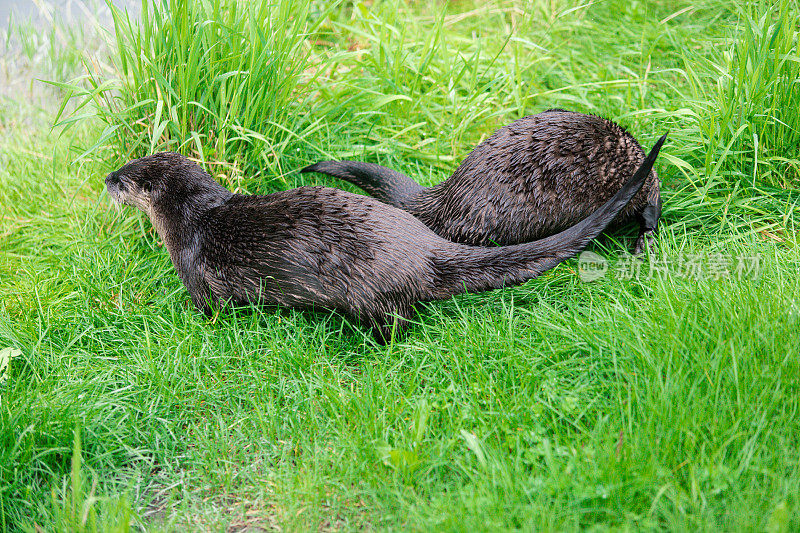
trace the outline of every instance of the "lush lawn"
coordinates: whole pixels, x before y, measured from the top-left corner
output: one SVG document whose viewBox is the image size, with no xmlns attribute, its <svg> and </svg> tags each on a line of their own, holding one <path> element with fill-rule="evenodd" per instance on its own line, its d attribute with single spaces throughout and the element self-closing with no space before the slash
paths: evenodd
<svg viewBox="0 0 800 533">
<path fill-rule="evenodd" d="M 329 8 L 322 2 L 232 9 L 224 2 L 172 6 L 173 19 L 150 12 L 141 31 L 119 14 L 106 44 L 85 55 L 85 44 L 103 42 L 87 28 L 49 32 L 11 31 L 5 39 L 4 73 L 68 84 L 46 90 L 39 82 L 18 83 L 0 99 L 0 347 L 17 349 L 0 392 L 0 529 L 51 530 L 297 530 L 397 529 L 402 530 L 688 530 L 797 531 L 800 525 L 800 288 L 797 225 L 800 178 L 800 54 L 797 1 L 754 3 L 614 0 L 578 7 L 570 1 L 449 2 L 435 7 L 378 0 Z M 128 158 L 161 149 L 179 150 L 202 159 L 223 184 L 249 192 L 265 192 L 309 183 L 345 186 L 295 171 L 322 158 L 347 157 L 387 164 L 428 184 L 444 179 L 473 146 L 502 123 L 552 107 L 602 114 L 627 126 L 647 148 L 667 129 L 671 135 L 658 164 L 666 207 L 657 251 L 631 280 L 624 253 L 634 231 L 591 245 L 612 264 L 604 279 L 584 284 L 573 260 L 522 286 L 419 307 L 417 324 L 393 346 L 375 346 L 366 330 L 335 315 L 264 309 L 206 318 L 194 310 L 147 218 L 129 208 L 116 210 L 103 191 L 102 176 Z M 33 91 L 52 100 L 30 104 Z"/>
</svg>

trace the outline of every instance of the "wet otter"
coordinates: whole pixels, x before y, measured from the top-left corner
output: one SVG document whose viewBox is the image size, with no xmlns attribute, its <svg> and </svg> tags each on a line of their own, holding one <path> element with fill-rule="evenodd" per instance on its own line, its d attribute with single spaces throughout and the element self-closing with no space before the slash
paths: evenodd
<svg viewBox="0 0 800 533">
<path fill-rule="evenodd" d="M 613 198 L 587 219 L 563 232 L 540 241 L 507 247 L 477 247 L 454 243 L 440 237 L 408 213 L 367 197 L 324 187 L 303 187 L 262 196 L 233 194 L 188 159 L 176 153 L 160 153 L 132 161 L 106 177 L 107 191 L 116 201 L 137 207 L 147 213 L 165 244 L 179 276 L 197 308 L 210 314 L 212 305 L 260 303 L 302 308 L 316 307 L 337 310 L 370 326 L 378 342 L 390 340 L 394 329 L 403 330 L 416 302 L 444 299 L 466 291 L 484 291 L 529 280 L 577 253 L 595 238 L 641 188 L 664 141 L 662 137 L 630 181 Z"/>
<path fill-rule="evenodd" d="M 319 172 L 351 182 L 382 201 L 410 212 L 438 234 L 455 242 L 477 245 L 507 245 L 533 241 L 563 231 L 593 213 L 617 191 L 646 157 L 638 142 L 622 127 L 604 118 L 554 108 L 540 114 L 522 118 L 500 129 L 474 149 L 448 179 L 430 188 L 422 187 L 405 175 L 379 165 L 352 161 L 323 161 L 304 168 L 300 172 Z M 639 254 L 656 233 L 661 211 L 661 202 L 658 177 L 654 169 L 641 190 L 611 225 L 618 226 L 636 220 L 640 225 L 640 233 L 633 252 Z"/>
</svg>

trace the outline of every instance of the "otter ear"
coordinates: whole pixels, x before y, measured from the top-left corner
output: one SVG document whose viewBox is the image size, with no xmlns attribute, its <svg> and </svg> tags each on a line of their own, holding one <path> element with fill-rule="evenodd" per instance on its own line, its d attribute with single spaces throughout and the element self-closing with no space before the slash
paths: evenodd
<svg viewBox="0 0 800 533">
<path fill-rule="evenodd" d="M 152 185 L 151 181 L 147 180 L 144 180 L 142 184 L 142 188 L 145 192 L 150 193 L 152 190 Z"/>
</svg>

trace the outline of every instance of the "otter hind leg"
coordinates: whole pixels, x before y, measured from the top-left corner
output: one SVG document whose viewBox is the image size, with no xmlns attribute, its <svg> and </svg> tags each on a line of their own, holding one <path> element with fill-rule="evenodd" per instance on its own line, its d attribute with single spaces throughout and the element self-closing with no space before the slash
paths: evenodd
<svg viewBox="0 0 800 533">
<path fill-rule="evenodd" d="M 640 225 L 640 232 L 633 250 L 633 255 L 639 255 L 646 249 L 651 252 L 655 250 L 655 238 L 658 228 L 658 223 L 661 215 L 662 205 L 660 194 L 657 197 L 648 201 L 638 218 Z"/>
</svg>

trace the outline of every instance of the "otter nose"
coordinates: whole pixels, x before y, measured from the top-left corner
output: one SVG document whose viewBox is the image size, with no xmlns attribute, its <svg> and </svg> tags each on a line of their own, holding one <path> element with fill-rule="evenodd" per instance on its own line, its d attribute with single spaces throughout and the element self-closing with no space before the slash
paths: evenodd
<svg viewBox="0 0 800 533">
<path fill-rule="evenodd" d="M 106 176 L 105 181 L 106 185 L 117 183 L 120 181 L 118 176 L 116 172 L 111 172 Z"/>
</svg>

